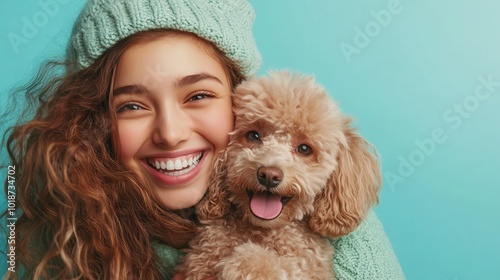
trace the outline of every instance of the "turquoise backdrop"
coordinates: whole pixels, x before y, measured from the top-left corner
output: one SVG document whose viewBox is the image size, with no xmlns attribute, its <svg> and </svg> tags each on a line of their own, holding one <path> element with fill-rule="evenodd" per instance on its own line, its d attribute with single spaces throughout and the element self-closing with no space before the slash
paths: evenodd
<svg viewBox="0 0 500 280">
<path fill-rule="evenodd" d="M 374 144 L 381 155 L 384 179 L 379 205 L 375 210 L 382 221 L 408 279 L 464 280 L 469 279 L 500 279 L 500 103 L 500 1 L 490 0 L 465 1 L 395 0 L 345 1 L 252 0 L 257 15 L 254 32 L 264 59 L 263 70 L 287 68 L 315 75 L 346 113 L 354 117 L 361 134 Z M 54 0 L 27 1 L 3 0 L 0 6 L 0 92 L 2 109 L 8 107 L 8 89 L 31 76 L 40 62 L 47 58 L 62 55 L 70 28 L 84 1 Z M 1 169 L 0 178 L 5 178 L 8 169 Z M 9 163 L 2 149 L 2 162 Z M 1 123 L 2 133 L 9 123 Z M 0 267 L 6 266 L 3 258 Z"/>
</svg>

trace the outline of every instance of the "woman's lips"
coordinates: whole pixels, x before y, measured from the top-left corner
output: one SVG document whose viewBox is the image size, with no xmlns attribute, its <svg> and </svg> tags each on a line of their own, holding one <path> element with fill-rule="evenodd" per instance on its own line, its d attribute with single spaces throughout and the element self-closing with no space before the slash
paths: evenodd
<svg viewBox="0 0 500 280">
<path fill-rule="evenodd" d="M 147 161 L 151 167 L 152 167 L 163 173 L 167 173 L 169 175 L 176 176 L 179 171 L 181 174 L 189 172 L 187 170 L 194 168 L 199 162 L 203 155 L 203 152 L 198 152 L 198 153 L 187 155 L 174 158 L 148 158 Z"/>
<path fill-rule="evenodd" d="M 206 157 L 206 151 L 199 151 L 199 152 L 184 156 L 174 157 L 154 157 L 148 158 L 142 161 L 148 171 L 159 183 L 167 185 L 174 185 L 188 182 L 194 179 L 200 171 Z"/>
</svg>

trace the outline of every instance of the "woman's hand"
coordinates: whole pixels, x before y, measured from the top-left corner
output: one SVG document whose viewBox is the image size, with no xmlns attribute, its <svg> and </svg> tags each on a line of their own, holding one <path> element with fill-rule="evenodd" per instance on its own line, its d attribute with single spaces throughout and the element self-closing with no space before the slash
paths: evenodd
<svg viewBox="0 0 500 280">
<path fill-rule="evenodd" d="M 176 273 L 172 279 L 173 280 L 185 280 L 185 278 L 186 278 L 184 273 L 177 273 L 177 275 Z M 217 280 L 215 276 L 214 277 L 210 277 L 203 279 L 206 280 Z"/>
</svg>

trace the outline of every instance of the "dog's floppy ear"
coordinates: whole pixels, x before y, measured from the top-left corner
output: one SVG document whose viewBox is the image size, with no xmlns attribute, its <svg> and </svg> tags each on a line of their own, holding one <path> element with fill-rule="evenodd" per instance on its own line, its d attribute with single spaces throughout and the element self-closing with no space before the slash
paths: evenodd
<svg viewBox="0 0 500 280">
<path fill-rule="evenodd" d="M 344 131 L 346 139 L 345 143 L 341 144 L 337 160 L 339 164 L 332 175 L 323 191 L 316 196 L 313 213 L 311 215 L 309 223 L 312 229 L 322 235 L 333 238 L 345 235 L 354 230 L 364 218 L 367 212 L 374 204 L 378 203 L 378 194 L 381 184 L 381 177 L 379 164 L 374 147 L 358 134 L 349 127 L 349 122 L 345 122 Z"/>
<path fill-rule="evenodd" d="M 225 184 L 227 176 L 226 161 L 227 163 L 227 150 L 223 150 L 218 154 L 209 182 L 209 186 L 207 192 L 204 197 L 196 206 L 196 211 L 198 218 L 200 221 L 217 219 L 222 217 L 229 212 L 230 204 L 227 189 Z"/>
</svg>

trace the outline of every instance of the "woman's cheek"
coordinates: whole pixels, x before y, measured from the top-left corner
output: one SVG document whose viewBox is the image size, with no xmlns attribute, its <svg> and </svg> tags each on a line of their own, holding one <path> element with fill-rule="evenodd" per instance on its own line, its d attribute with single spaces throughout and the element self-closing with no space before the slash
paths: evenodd
<svg viewBox="0 0 500 280">
<path fill-rule="evenodd" d="M 134 157 L 144 142 L 147 135 L 146 126 L 142 123 L 135 121 L 128 120 L 119 121 L 118 128 L 118 141 L 119 139 L 118 147 L 119 145 L 118 154 L 128 165 L 130 162 Z"/>
<path fill-rule="evenodd" d="M 201 118 L 200 122 L 202 126 L 206 130 L 205 134 L 207 139 L 215 146 L 216 151 L 221 150 L 227 146 L 229 139 L 229 133 L 233 130 L 234 124 L 234 117 L 231 108 L 224 107 L 226 108 L 218 110 L 213 110 L 211 113 L 206 115 L 208 117 Z"/>
</svg>

